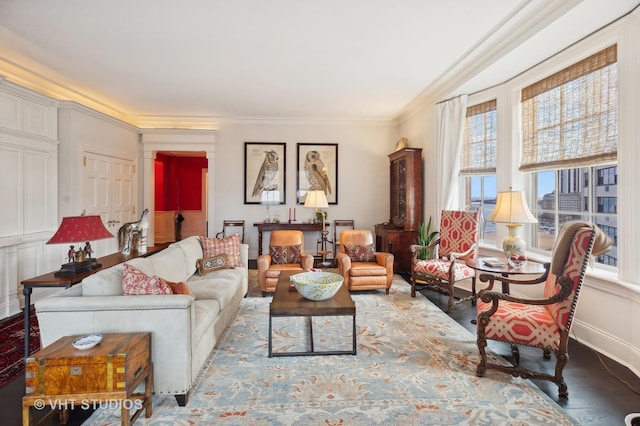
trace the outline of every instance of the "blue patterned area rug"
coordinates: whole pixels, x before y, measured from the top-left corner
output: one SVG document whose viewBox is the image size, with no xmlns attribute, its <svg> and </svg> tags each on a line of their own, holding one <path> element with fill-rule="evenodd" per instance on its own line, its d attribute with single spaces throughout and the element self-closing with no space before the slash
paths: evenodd
<svg viewBox="0 0 640 426">
<path fill-rule="evenodd" d="M 483 378 L 476 377 L 475 368 L 479 358 L 475 337 L 420 294 L 415 298 L 410 298 L 410 287 L 397 275 L 389 296 L 380 291 L 353 294 L 357 309 L 357 355 L 280 357 L 268 358 L 268 309 L 271 298 L 245 298 L 235 319 L 211 357 L 187 406 L 179 407 L 173 397 L 154 396 L 153 416 L 149 419 L 139 418 L 137 423 L 145 425 L 361 425 L 384 424 L 420 425 L 570 425 L 577 424 L 554 402 L 528 381 L 491 371 Z M 351 317 L 315 317 L 313 326 L 316 351 L 351 348 Z M 308 324 L 305 318 L 274 318 L 274 351 L 298 351 L 308 349 Z M 119 410 L 100 409 L 84 424 L 103 425 L 120 425 Z"/>
</svg>

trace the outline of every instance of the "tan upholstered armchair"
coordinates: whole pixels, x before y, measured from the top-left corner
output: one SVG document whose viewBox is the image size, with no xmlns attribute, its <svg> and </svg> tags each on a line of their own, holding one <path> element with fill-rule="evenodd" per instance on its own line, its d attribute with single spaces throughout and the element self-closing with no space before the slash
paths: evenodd
<svg viewBox="0 0 640 426">
<path fill-rule="evenodd" d="M 368 230 L 355 229 L 357 230 L 343 230 L 340 235 L 340 243 L 341 251 L 337 254 L 336 259 L 339 274 L 343 276 L 345 284 L 349 290 L 361 290 L 384 289 L 388 295 L 392 283 L 394 255 L 390 253 L 375 252 L 374 238 L 372 232 Z"/>
<path fill-rule="evenodd" d="M 257 260 L 258 276 L 258 283 L 263 296 L 267 293 L 275 291 L 280 271 L 289 270 L 305 271 L 313 268 L 313 255 L 304 253 L 304 241 L 302 231 L 294 230 L 277 230 L 270 233 L 269 254 L 263 254 L 259 256 Z"/>
</svg>

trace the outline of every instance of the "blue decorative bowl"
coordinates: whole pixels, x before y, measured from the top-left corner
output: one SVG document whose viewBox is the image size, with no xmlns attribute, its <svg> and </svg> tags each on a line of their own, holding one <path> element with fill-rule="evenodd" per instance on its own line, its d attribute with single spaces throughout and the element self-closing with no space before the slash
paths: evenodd
<svg viewBox="0 0 640 426">
<path fill-rule="evenodd" d="M 344 280 L 342 276 L 334 273 L 324 272 L 305 272 L 290 276 L 290 278 L 298 292 L 305 298 L 316 301 L 326 300 L 334 296 L 342 285 Z"/>
<path fill-rule="evenodd" d="M 86 350 L 92 348 L 101 342 L 103 338 L 102 334 L 97 333 L 83 336 L 74 340 L 71 344 L 77 349 L 82 350 Z"/>
</svg>

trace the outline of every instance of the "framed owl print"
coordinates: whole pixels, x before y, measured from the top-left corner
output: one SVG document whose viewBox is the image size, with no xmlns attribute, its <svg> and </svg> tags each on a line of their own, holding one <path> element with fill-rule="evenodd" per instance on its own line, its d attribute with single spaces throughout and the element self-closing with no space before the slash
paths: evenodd
<svg viewBox="0 0 640 426">
<path fill-rule="evenodd" d="M 258 142 L 245 142 L 244 147 L 244 204 L 286 204 L 286 143 Z"/>
<path fill-rule="evenodd" d="M 320 143 L 315 144 L 311 143 L 297 143 L 297 204 L 304 204 L 306 197 L 307 191 L 314 190 L 324 190 L 327 200 L 329 204 L 338 204 L 338 144 Z"/>
</svg>

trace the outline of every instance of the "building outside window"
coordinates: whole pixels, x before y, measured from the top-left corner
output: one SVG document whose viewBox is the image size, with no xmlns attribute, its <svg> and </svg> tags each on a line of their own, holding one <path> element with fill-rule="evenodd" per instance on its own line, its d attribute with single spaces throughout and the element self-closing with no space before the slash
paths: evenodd
<svg viewBox="0 0 640 426">
<path fill-rule="evenodd" d="M 532 172 L 535 198 L 529 203 L 538 219 L 532 246 L 541 250 L 550 250 L 556 237 L 558 229 L 567 221 L 580 219 L 595 223 L 614 240 L 614 246 L 610 252 L 597 258 L 598 263 L 617 267 L 617 145 L 618 141 L 617 124 L 617 49 L 614 45 L 522 90 L 522 120 L 523 140 L 521 170 Z"/>
</svg>

